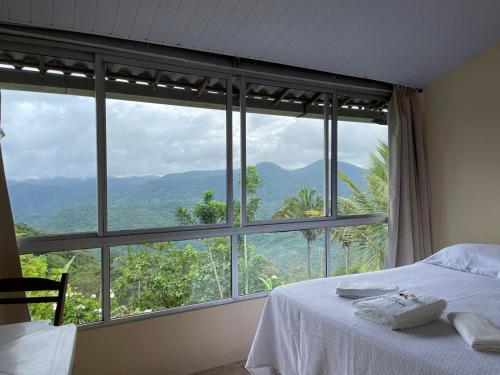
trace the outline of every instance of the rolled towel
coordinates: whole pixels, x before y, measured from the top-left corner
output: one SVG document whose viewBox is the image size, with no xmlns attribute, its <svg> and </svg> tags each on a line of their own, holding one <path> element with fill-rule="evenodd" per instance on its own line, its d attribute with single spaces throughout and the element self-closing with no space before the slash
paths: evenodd
<svg viewBox="0 0 500 375">
<path fill-rule="evenodd" d="M 470 312 L 452 312 L 448 314 L 448 319 L 462 337 L 473 349 L 481 351 L 487 351 L 500 352 L 500 329 L 493 324 L 487 317 L 482 314 Z"/>
<path fill-rule="evenodd" d="M 399 288 L 395 285 L 378 283 L 364 282 L 354 282 L 342 281 L 337 285 L 336 292 L 338 296 L 356 299 L 361 298 L 376 296 L 397 291 Z"/>
<path fill-rule="evenodd" d="M 440 317 L 447 305 L 446 301 L 435 297 L 418 294 L 410 294 L 406 292 L 398 292 L 356 300 L 352 302 L 356 310 L 355 315 L 359 317 L 388 327 L 395 330 L 409 328 L 428 323 Z"/>
</svg>

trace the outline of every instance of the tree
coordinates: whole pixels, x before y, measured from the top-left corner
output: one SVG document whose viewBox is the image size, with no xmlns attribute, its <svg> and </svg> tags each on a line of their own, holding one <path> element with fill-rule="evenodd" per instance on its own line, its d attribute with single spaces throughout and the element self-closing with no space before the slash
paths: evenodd
<svg viewBox="0 0 500 375">
<path fill-rule="evenodd" d="M 343 172 L 339 171 L 339 176 L 350 189 L 352 194 L 348 197 L 339 197 L 339 215 L 350 215 L 383 212 L 388 212 L 389 150 L 387 143 L 379 142 L 377 146 L 377 151 L 370 154 L 370 160 L 368 172 L 366 177 L 367 183 L 367 189 L 362 189 Z M 382 269 L 387 245 L 387 229 L 385 224 L 380 225 L 369 225 L 357 227 L 348 227 L 343 231 L 336 229 L 333 233 L 333 238 L 340 242 L 346 250 L 346 256 L 350 256 L 351 245 L 356 244 L 352 250 L 355 257 L 365 266 L 367 271 Z M 347 260 L 346 272 L 349 272 L 349 265 Z"/>
<path fill-rule="evenodd" d="M 208 190 L 203 193 L 203 198 L 202 202 L 197 202 L 190 213 L 184 208 L 178 208 L 176 212 L 176 218 L 181 225 L 204 224 L 213 224 L 223 222 L 226 220 L 226 204 L 222 202 L 215 200 L 215 196 L 213 190 Z"/>
<path fill-rule="evenodd" d="M 35 255 L 31 254 L 21 255 L 20 259 L 23 273 L 23 277 L 35 277 L 59 280 L 62 274 L 71 270 L 67 289 L 64 313 L 64 322 L 79 324 L 100 320 L 101 317 L 100 298 L 99 294 L 81 292 L 78 277 L 74 279 L 72 271 L 75 265 L 76 255 L 74 255 L 69 258 L 65 258 L 64 263 L 59 267 L 55 266 L 55 263 L 59 263 L 63 258 L 59 256 L 60 259 L 56 259 L 57 255 L 50 253 L 46 255 Z M 54 316 L 55 304 L 42 304 L 30 304 L 30 315 L 33 320 L 52 320 Z M 29 296 L 46 296 L 48 292 L 29 292 Z"/>
<path fill-rule="evenodd" d="M 240 273 L 239 288 L 246 294 L 257 292 L 263 290 L 258 284 L 268 277 L 265 273 L 276 274 L 276 270 L 266 258 L 258 254 L 253 254 L 254 247 L 247 243 L 246 236 L 238 236 L 238 243 L 239 255 L 238 260 Z M 230 288 L 230 244 L 223 238 L 218 237 L 200 240 L 207 250 L 208 258 L 206 264 L 210 265 L 212 278 L 206 278 L 206 284 L 215 279 L 218 295 L 213 298 L 227 298 Z M 181 207 L 177 209 L 176 216 L 178 223 L 182 225 L 191 225 L 196 223 L 209 224 L 226 222 L 227 203 L 216 200 L 212 190 L 208 190 L 203 193 L 202 201 L 195 204 L 191 210 Z M 246 175 L 247 203 L 247 220 L 254 221 L 261 203 L 261 199 L 257 194 L 257 190 L 262 184 L 262 180 L 254 166 L 248 166 Z M 233 215 L 235 226 L 240 226 L 241 202 L 236 199 L 233 203 Z M 262 286 L 267 287 L 264 282 Z"/>
<path fill-rule="evenodd" d="M 15 223 L 15 231 L 16 237 L 28 237 L 37 236 L 41 235 L 41 232 L 32 227 L 25 223 L 21 222 L 17 223 Z"/>
<path fill-rule="evenodd" d="M 138 249 L 133 249 L 129 246 L 126 250 L 126 255 L 116 258 L 112 265 L 120 270 L 119 276 L 114 279 L 112 297 L 117 299 L 112 303 L 114 315 L 126 315 L 141 312 L 181 306 L 187 303 L 191 297 L 195 280 L 199 273 L 200 259 L 200 252 L 191 245 L 187 245 L 182 249 L 176 248 L 173 242 L 158 243 L 141 245 Z"/>
<path fill-rule="evenodd" d="M 276 211 L 272 218 L 290 219 L 293 218 L 302 218 L 306 217 L 317 216 L 318 212 L 322 212 L 323 206 L 323 200 L 321 196 L 316 194 L 316 189 L 309 190 L 304 186 L 297 194 L 296 196 L 288 197 L 284 202 L 280 210 Z M 307 244 L 307 275 L 310 280 L 311 277 L 311 248 L 314 241 L 321 232 L 321 230 L 315 229 L 309 229 L 307 230 L 302 230 L 301 232 L 306 240 Z"/>
<path fill-rule="evenodd" d="M 196 204 L 190 212 L 183 208 L 178 208 L 176 215 L 178 222 L 183 225 L 190 225 L 195 223 L 206 224 L 213 224 L 225 221 L 226 217 L 226 204 L 215 199 L 213 190 L 206 190 L 203 195 L 203 201 Z M 208 238 L 200 241 L 206 246 L 210 262 L 219 293 L 219 298 L 223 299 L 225 295 L 225 288 L 221 279 L 222 268 L 227 258 L 227 249 L 222 246 L 216 246 L 218 241 L 217 238 Z"/>
<path fill-rule="evenodd" d="M 246 173 L 246 185 L 247 207 L 247 221 L 255 221 L 258 210 L 260 207 L 262 200 L 257 194 L 257 189 L 262 186 L 262 179 L 258 174 L 256 168 L 248 165 Z M 244 281 L 243 289 L 245 294 L 251 293 L 251 280 L 255 280 L 249 276 L 253 272 L 250 268 L 251 259 L 257 263 L 261 263 L 257 260 L 250 256 L 254 249 L 248 244 L 246 236 L 238 237 L 238 244 L 239 254 L 243 254 L 243 259 L 239 263 L 241 268 Z M 236 226 L 240 226 L 240 218 L 241 206 L 239 200 L 234 200 L 234 221 Z M 238 181 L 238 186 L 240 186 L 240 181 Z"/>
</svg>

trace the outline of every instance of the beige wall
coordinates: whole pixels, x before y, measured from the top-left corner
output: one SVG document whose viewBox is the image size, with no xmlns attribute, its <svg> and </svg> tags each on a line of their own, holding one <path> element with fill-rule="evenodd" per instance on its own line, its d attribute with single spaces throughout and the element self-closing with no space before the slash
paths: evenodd
<svg viewBox="0 0 500 375">
<path fill-rule="evenodd" d="M 244 359 L 247 355 L 251 345 L 265 300 L 262 298 L 182 313 L 93 329 L 79 330 L 78 335 L 75 363 L 75 375 L 98 374 L 111 375 L 115 374 L 126 375 L 130 374 L 165 375 L 189 374 L 193 372 Z"/>
<path fill-rule="evenodd" d="M 432 196 L 431 209 L 431 220 L 433 247 L 435 251 L 447 245 L 460 242 L 485 242 L 500 243 L 500 43 L 497 44 L 466 62 L 455 70 L 431 83 L 424 91 L 425 98 L 426 142 Z"/>
<path fill-rule="evenodd" d="M 16 240 L 14 226 L 3 165 L 1 146 L 0 147 L 0 278 L 21 277 L 21 269 Z M 0 324 L 7 324 L 27 321 L 30 319 L 27 305 L 0 305 Z M 25 293 L 18 293 L 17 297 L 23 297 Z M 11 294 L 6 296 L 14 296 Z"/>
</svg>

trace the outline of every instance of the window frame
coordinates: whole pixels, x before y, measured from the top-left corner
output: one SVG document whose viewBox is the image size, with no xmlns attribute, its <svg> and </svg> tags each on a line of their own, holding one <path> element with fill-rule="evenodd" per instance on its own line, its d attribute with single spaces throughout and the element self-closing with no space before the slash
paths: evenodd
<svg viewBox="0 0 500 375">
<path fill-rule="evenodd" d="M 333 132 L 331 119 L 333 111 L 328 110 L 332 108 L 332 98 L 336 96 L 336 91 L 308 85 L 299 85 L 285 81 L 268 80 L 260 78 L 241 76 L 239 79 L 240 83 L 239 92 L 245 92 L 247 85 L 251 84 L 264 85 L 317 92 L 321 92 L 321 94 L 326 96 L 325 105 L 323 109 L 323 152 L 324 172 L 323 176 L 324 202 L 324 216 L 316 218 L 268 219 L 262 220 L 248 221 L 247 212 L 247 194 L 246 181 L 247 155 L 246 151 L 247 147 L 247 135 L 246 113 L 247 115 L 246 95 L 240 95 L 240 166 L 241 179 L 240 190 L 241 207 L 240 222 L 242 227 L 247 227 L 274 224 L 280 224 L 302 222 L 329 221 L 337 209 L 327 203 L 334 200 L 329 187 L 329 176 L 332 172 L 330 166 L 334 164 L 333 155 L 337 155 L 333 151 L 334 143 L 328 144 L 328 133 Z M 332 161 L 327 157 L 332 154 Z"/>
<path fill-rule="evenodd" d="M 101 248 L 101 259 L 102 321 L 79 326 L 83 328 L 114 324 L 156 316 L 171 314 L 268 296 L 268 291 L 239 297 L 238 284 L 238 235 L 283 232 L 310 229 L 326 229 L 338 227 L 388 223 L 388 215 L 383 213 L 345 216 L 337 216 L 337 119 L 350 116 L 350 112 L 337 108 L 338 95 L 387 100 L 391 91 L 368 84 L 350 83 L 347 79 L 338 80 L 333 76 L 329 79 L 314 77 L 311 73 L 298 78 L 292 67 L 287 75 L 265 66 L 263 70 L 239 63 L 227 64 L 222 58 L 217 62 L 216 56 L 204 64 L 203 57 L 192 59 L 189 52 L 177 52 L 168 48 L 164 50 L 138 49 L 132 51 L 118 40 L 114 49 L 104 43 L 100 45 L 87 44 L 83 45 L 62 41 L 42 42 L 35 36 L 16 36 L 0 34 L 0 47 L 6 50 L 93 61 L 95 65 L 96 141 L 97 149 L 97 212 L 98 226 L 96 232 L 21 238 L 17 239 L 19 254 L 40 253 L 97 248 Z M 105 64 L 109 62 L 226 79 L 226 177 L 227 223 L 219 224 L 107 231 L 107 186 L 106 145 Z M 239 101 L 233 93 L 233 80 L 240 82 L 240 92 L 247 82 L 324 92 L 328 97 L 330 111 L 325 105 L 324 115 L 325 197 L 326 217 L 312 218 L 246 222 L 246 186 L 243 175 L 246 171 L 246 95 L 240 95 Z M 110 319 L 110 248 L 114 246 L 178 240 L 199 239 L 226 236 L 231 238 L 231 298 L 116 319 Z M 233 131 L 232 114 L 239 105 L 240 115 L 240 166 L 242 174 L 241 193 L 241 226 L 233 227 Z M 325 230 L 325 278 L 331 274 L 330 265 L 331 251 L 330 230 Z M 0 71 L 0 81 L 12 85 L 17 84 L 10 72 Z"/>
</svg>

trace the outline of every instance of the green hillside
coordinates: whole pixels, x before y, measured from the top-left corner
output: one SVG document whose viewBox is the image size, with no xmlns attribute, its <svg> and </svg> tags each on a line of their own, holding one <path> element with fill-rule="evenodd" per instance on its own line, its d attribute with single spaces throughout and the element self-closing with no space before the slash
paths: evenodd
<svg viewBox="0 0 500 375">
<path fill-rule="evenodd" d="M 163 227 L 176 225 L 175 211 L 179 207 L 191 208 L 198 202 L 204 191 L 213 190 L 217 200 L 225 201 L 226 189 L 225 171 L 196 171 L 160 176 L 109 178 L 108 183 L 108 221 L 110 230 Z M 9 192 L 16 222 L 26 223 L 44 233 L 65 233 L 95 231 L 97 223 L 96 214 L 96 179 L 72 179 L 56 178 L 44 180 L 9 181 Z M 323 161 L 318 161 L 303 168 L 292 170 L 287 170 L 271 163 L 262 163 L 255 166 L 263 184 L 257 189 L 257 195 L 263 200 L 256 214 L 257 219 L 269 219 L 279 208 L 287 197 L 294 195 L 302 187 L 314 188 L 319 192 L 323 192 Z M 360 186 L 366 186 L 365 178 L 366 170 L 346 163 L 339 163 L 339 167 Z M 342 181 L 339 185 L 339 195 L 349 196 L 349 188 Z M 235 182 L 234 191 L 235 198 L 239 197 L 239 185 Z M 235 170 L 234 181 L 239 181 L 239 170 Z"/>
</svg>

